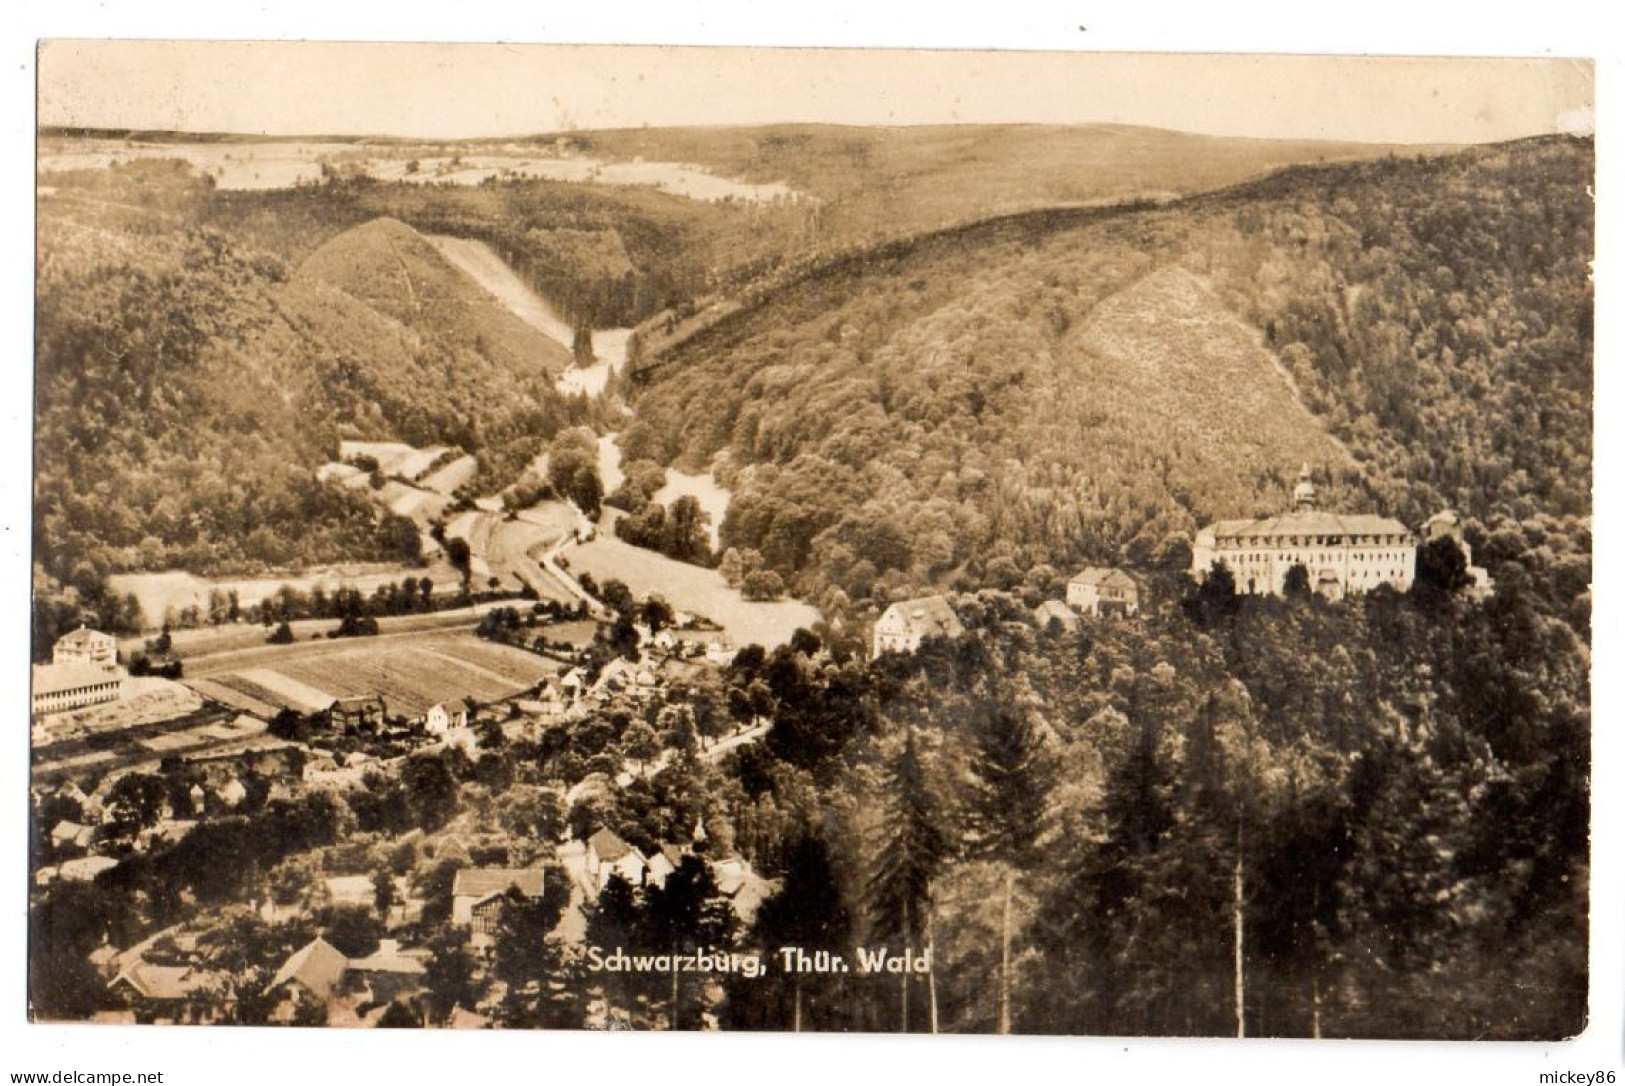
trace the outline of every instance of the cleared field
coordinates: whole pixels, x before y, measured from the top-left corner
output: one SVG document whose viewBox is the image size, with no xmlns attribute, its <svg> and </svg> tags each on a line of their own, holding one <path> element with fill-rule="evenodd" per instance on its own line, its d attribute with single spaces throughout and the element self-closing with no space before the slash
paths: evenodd
<svg viewBox="0 0 1625 1086">
<path fill-rule="evenodd" d="M 517 694 L 558 669 L 557 663 L 508 646 L 481 641 L 469 634 L 427 634 L 422 637 L 392 638 L 376 642 L 325 642 L 301 646 L 273 660 L 257 659 L 240 670 L 211 673 L 194 681 L 202 693 L 221 692 L 228 704 L 242 700 L 307 712 L 332 699 L 382 694 L 390 712 L 416 716 L 437 703 L 459 702 L 467 696 L 486 703 Z"/>
<path fill-rule="evenodd" d="M 588 573 L 600 584 L 610 579 L 620 579 L 638 596 L 659 594 L 678 609 L 705 616 L 723 627 L 734 646 L 757 644 L 770 648 L 787 642 L 796 628 L 809 626 L 820 618 L 816 609 L 799 601 L 749 602 L 727 586 L 718 572 L 679 562 L 603 535 L 591 542 L 567 548 L 564 554 L 574 574 Z"/>
<path fill-rule="evenodd" d="M 453 591 L 459 583 L 459 575 L 448 565 L 440 563 L 428 568 L 378 564 L 335 567 L 302 571 L 282 576 L 221 580 L 206 579 L 184 571 L 116 574 L 108 578 L 110 589 L 119 595 L 134 594 L 141 608 L 146 629 L 157 629 L 162 625 L 167 611 L 177 613 L 191 606 L 207 611 L 211 591 L 237 592 L 240 607 L 248 607 L 274 596 L 284 585 L 307 594 L 318 586 L 330 593 L 341 587 L 352 587 L 368 595 L 384 584 L 399 584 L 403 579 L 429 576 L 437 592 Z"/>
</svg>

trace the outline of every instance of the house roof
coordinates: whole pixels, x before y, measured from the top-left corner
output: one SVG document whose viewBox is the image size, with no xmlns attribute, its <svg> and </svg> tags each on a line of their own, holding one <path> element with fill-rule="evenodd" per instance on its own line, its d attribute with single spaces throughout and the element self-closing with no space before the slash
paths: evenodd
<svg viewBox="0 0 1625 1086">
<path fill-rule="evenodd" d="M 1293 511 L 1267 518 L 1218 521 L 1207 528 L 1217 538 L 1262 538 L 1322 536 L 1410 535 L 1409 529 L 1395 519 L 1372 514 L 1339 514 L 1317 510 Z"/>
<path fill-rule="evenodd" d="M 80 661 L 34 665 L 31 670 L 32 678 L 32 690 L 35 696 L 118 682 L 123 678 L 121 673 Z"/>
<path fill-rule="evenodd" d="M 318 998 L 327 998 L 349 967 L 349 959 L 319 935 L 288 958 L 267 987 L 267 992 L 291 981 L 296 981 Z"/>
<path fill-rule="evenodd" d="M 331 896 L 336 899 L 363 899 L 370 901 L 374 893 L 373 879 L 366 875 L 350 875 L 325 878 L 324 882 Z"/>
<path fill-rule="evenodd" d="M 720 893 L 729 899 L 737 915 L 747 922 L 751 919 L 762 902 L 780 887 L 778 880 L 763 879 L 743 857 L 734 856 L 714 862 L 710 866 Z"/>
<path fill-rule="evenodd" d="M 637 850 L 606 827 L 602 827 L 588 838 L 588 847 L 592 849 L 602 861 L 613 862 Z"/>
<path fill-rule="evenodd" d="M 53 841 L 66 840 L 77 840 L 81 835 L 92 832 L 90 827 L 68 820 L 62 820 L 52 828 L 50 835 Z"/>
<path fill-rule="evenodd" d="M 1114 587 L 1137 588 L 1137 584 L 1131 576 L 1119 569 L 1111 567 L 1088 567 L 1078 573 L 1068 583 L 1099 587 L 1109 585 Z"/>
<path fill-rule="evenodd" d="M 221 974 L 211 971 L 197 970 L 189 966 L 166 966 L 138 962 L 124 969 L 108 983 L 110 988 L 122 982 L 127 983 L 142 996 L 156 1000 L 174 1000 L 183 999 L 208 988 L 221 978 Z"/>
<path fill-rule="evenodd" d="M 1034 608 L 1034 614 L 1041 624 L 1046 623 L 1052 619 L 1058 620 L 1064 624 L 1073 624 L 1077 622 L 1077 614 L 1063 602 L 1055 600 L 1045 600 Z"/>
<path fill-rule="evenodd" d="M 447 1020 L 447 1028 L 454 1029 L 482 1029 L 489 1028 L 491 1022 L 489 1018 L 474 1011 L 468 1010 L 458 1005 L 453 1008 Z"/>
<path fill-rule="evenodd" d="M 74 648 L 88 648 L 100 644 L 104 644 L 113 640 L 110 635 L 82 626 L 59 638 L 56 645 Z"/>
<path fill-rule="evenodd" d="M 397 940 L 384 938 L 374 953 L 364 958 L 349 960 L 349 968 L 362 972 L 419 975 L 425 973 L 425 965 L 420 952 L 402 951 Z"/>
<path fill-rule="evenodd" d="M 909 630 L 924 636 L 956 637 L 963 633 L 963 626 L 944 596 L 937 595 L 896 602 L 887 608 L 886 616 L 894 612 L 902 619 Z"/>
<path fill-rule="evenodd" d="M 680 865 L 685 854 L 685 849 L 677 844 L 665 843 L 660 846 L 660 854 L 675 868 Z"/>
<path fill-rule="evenodd" d="M 539 897 L 543 891 L 544 872 L 542 868 L 464 868 L 459 870 L 454 878 L 452 893 L 454 897 L 471 896 L 482 899 L 504 893 L 511 887 L 516 887 L 528 897 Z"/>
<path fill-rule="evenodd" d="M 107 856 L 89 856 L 67 861 L 60 865 L 58 871 L 61 878 L 77 881 L 90 881 L 102 872 L 117 866 L 119 861 Z"/>
<path fill-rule="evenodd" d="M 434 858 L 438 860 L 451 859 L 470 860 L 471 856 L 466 845 L 461 838 L 455 835 L 447 835 L 435 843 L 434 850 Z"/>
</svg>

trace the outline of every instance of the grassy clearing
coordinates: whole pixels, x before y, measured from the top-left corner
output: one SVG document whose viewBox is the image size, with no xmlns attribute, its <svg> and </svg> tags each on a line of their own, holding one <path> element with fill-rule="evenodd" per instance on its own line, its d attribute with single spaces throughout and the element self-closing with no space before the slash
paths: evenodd
<svg viewBox="0 0 1625 1086">
<path fill-rule="evenodd" d="M 730 589 L 716 571 L 682 563 L 603 535 L 591 542 L 569 548 L 564 552 L 573 573 L 588 573 L 600 584 L 613 578 L 625 582 L 637 596 L 659 594 L 678 609 L 705 616 L 723 627 L 736 647 L 754 643 L 769 647 L 787 642 L 796 627 L 807 627 L 819 619 L 817 610 L 799 601 L 746 602 L 737 591 Z"/>
</svg>

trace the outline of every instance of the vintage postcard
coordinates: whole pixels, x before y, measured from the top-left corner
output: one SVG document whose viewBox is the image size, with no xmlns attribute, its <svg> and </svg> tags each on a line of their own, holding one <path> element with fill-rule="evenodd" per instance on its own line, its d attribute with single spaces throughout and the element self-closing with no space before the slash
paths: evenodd
<svg viewBox="0 0 1625 1086">
<path fill-rule="evenodd" d="M 35 1022 L 380 1027 L 1563 1040 L 1587 1025 L 1590 877 L 1594 155 L 1591 65 L 1575 60 L 48 40 L 38 50 L 28 1001 Z"/>
</svg>

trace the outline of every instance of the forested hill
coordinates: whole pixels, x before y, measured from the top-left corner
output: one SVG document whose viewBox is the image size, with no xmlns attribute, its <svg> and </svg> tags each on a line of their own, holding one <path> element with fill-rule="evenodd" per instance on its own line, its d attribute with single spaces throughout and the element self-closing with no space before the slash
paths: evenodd
<svg viewBox="0 0 1625 1086">
<path fill-rule="evenodd" d="M 35 551 L 47 597 L 64 581 L 110 626 L 120 625 L 115 603 L 98 597 L 98 585 L 109 570 L 179 567 L 202 573 L 413 556 L 418 543 L 411 527 L 380 516 L 367 498 L 318 485 L 312 472 L 348 436 L 458 445 L 476 454 L 490 475 L 511 474 L 549 434 L 587 410 L 556 395 L 549 370 L 562 352 L 517 321 L 404 225 L 379 221 L 341 234 L 296 267 L 246 241 L 197 224 L 209 188 L 173 164 L 159 162 L 53 177 L 39 211 L 35 441 Z"/>
<path fill-rule="evenodd" d="M 1294 168 L 1245 186 L 1161 207 L 1061 220 L 1051 232 L 1000 230 L 902 251 L 802 281 L 669 357 L 638 397 L 639 424 L 624 436 L 627 455 L 702 465 L 720 454 L 735 495 L 722 542 L 757 549 L 804 592 L 884 599 L 931 585 L 1011 584 L 1022 571 L 1064 569 L 1084 561 L 1181 562 L 1184 537 L 1205 519 L 1278 508 L 1301 461 L 1315 463 L 1333 505 L 1372 507 L 1414 524 L 1445 505 L 1463 509 L 1480 546 L 1507 532 L 1514 553 L 1530 533 L 1587 551 L 1591 454 L 1592 142 L 1558 136 L 1437 156 Z"/>
</svg>

